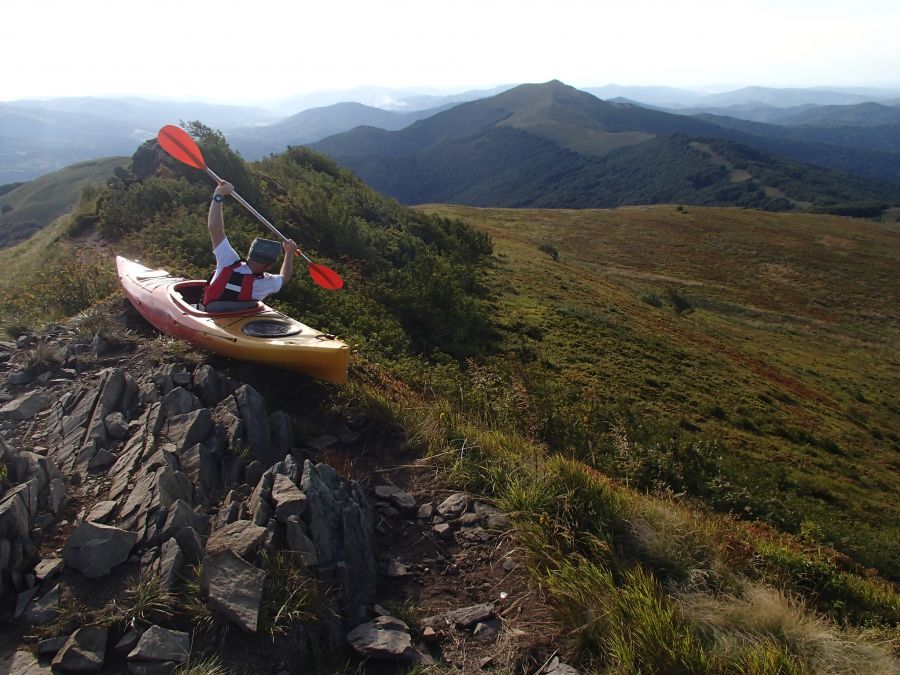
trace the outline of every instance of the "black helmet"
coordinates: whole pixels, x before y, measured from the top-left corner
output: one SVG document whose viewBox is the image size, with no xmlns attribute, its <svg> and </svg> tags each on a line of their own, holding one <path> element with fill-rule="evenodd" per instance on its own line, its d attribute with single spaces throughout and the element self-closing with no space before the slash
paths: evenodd
<svg viewBox="0 0 900 675">
<path fill-rule="evenodd" d="M 282 249 L 282 245 L 277 241 L 260 238 L 256 238 L 251 244 L 248 255 L 248 260 L 254 262 L 264 264 L 271 264 L 275 262 L 279 259 Z"/>
</svg>

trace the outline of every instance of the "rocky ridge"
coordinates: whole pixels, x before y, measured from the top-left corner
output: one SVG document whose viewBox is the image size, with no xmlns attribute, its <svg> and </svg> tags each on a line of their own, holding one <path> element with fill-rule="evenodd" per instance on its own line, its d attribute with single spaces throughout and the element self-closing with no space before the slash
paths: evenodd
<svg viewBox="0 0 900 675">
<path fill-rule="evenodd" d="M 552 645 L 522 639 L 529 632 L 514 629 L 530 597 L 509 537 L 510 519 L 485 501 L 423 483 L 409 466 L 402 430 L 383 430 L 360 409 L 345 408 L 335 426 L 311 437 L 292 411 L 269 409 L 261 391 L 209 364 L 149 364 L 139 343 L 113 344 L 101 334 L 79 337 L 70 327 L 55 326 L 45 335 L 26 335 L 0 345 L 0 369 L 5 370 L 0 399 L 0 617 L 11 629 L 0 643 L 0 660 L 13 672 L 172 672 L 190 659 L 215 652 L 227 663 L 274 672 L 331 672 L 328 659 L 314 664 L 316 653 L 349 653 L 399 664 L 431 663 L 464 670 L 472 666 L 511 672 L 576 672 L 544 658 Z M 94 616 L 138 579 L 155 579 L 177 599 L 193 588 L 219 638 L 228 633 L 230 646 L 203 639 L 195 620 L 180 610 L 162 613 L 155 622 L 133 612 L 129 623 L 93 621 L 72 630 L 71 607 L 94 604 Z M 312 590 L 315 618 L 272 629 L 299 590 L 294 587 L 279 608 L 272 605 L 277 566 L 287 564 Z"/>
</svg>

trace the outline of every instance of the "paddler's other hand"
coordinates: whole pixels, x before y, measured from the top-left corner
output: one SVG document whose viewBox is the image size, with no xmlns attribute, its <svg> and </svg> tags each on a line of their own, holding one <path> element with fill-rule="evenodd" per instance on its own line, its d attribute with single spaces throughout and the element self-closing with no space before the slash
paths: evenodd
<svg viewBox="0 0 900 675">
<path fill-rule="evenodd" d="M 283 248 L 286 256 L 293 257 L 296 253 L 299 247 L 294 240 L 290 239 L 283 242 Z"/>
<path fill-rule="evenodd" d="M 218 195 L 227 196 L 234 192 L 234 186 L 230 183 L 226 181 L 222 180 L 216 188 L 214 194 Z"/>
</svg>

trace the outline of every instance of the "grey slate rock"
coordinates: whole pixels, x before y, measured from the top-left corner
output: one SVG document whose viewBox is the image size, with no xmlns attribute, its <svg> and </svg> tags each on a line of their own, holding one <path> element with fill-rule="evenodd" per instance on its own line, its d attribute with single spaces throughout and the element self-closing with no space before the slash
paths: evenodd
<svg viewBox="0 0 900 675">
<path fill-rule="evenodd" d="M 96 672 L 102 669 L 105 657 L 105 653 L 108 636 L 107 628 L 87 627 L 76 630 L 53 659 L 51 667 L 55 670 L 62 670 L 66 672 Z"/>
<path fill-rule="evenodd" d="M 160 402 L 163 411 L 167 418 L 169 418 L 180 415 L 185 415 L 201 408 L 203 406 L 198 398 L 182 387 L 176 387 L 163 396 Z"/>
<path fill-rule="evenodd" d="M 265 573 L 241 558 L 230 549 L 213 555 L 208 555 L 204 560 L 201 581 L 201 585 L 208 598 L 207 604 L 211 609 L 223 613 L 227 618 L 246 631 L 257 632 L 259 612 L 262 599 Z"/>
<path fill-rule="evenodd" d="M 135 647 L 128 655 L 128 661 L 170 661 L 181 664 L 187 660 L 190 650 L 190 635 L 185 632 L 166 629 L 156 625 L 151 625 L 143 634 Z"/>
<path fill-rule="evenodd" d="M 58 614 L 60 597 L 60 591 L 58 583 L 43 595 L 30 603 L 24 613 L 25 620 L 32 625 L 46 625 L 52 623 Z"/>
<path fill-rule="evenodd" d="M 163 425 L 162 434 L 164 438 L 175 445 L 177 451 L 181 452 L 190 447 L 205 440 L 215 429 L 210 411 L 206 407 L 183 414 L 178 414 L 168 417 Z"/>
<path fill-rule="evenodd" d="M 290 516 L 285 523 L 286 529 L 286 549 L 295 553 L 297 557 L 301 560 L 303 564 L 313 567 L 317 564 L 318 558 L 315 546 L 304 531 L 302 524 L 298 516 Z"/>
<path fill-rule="evenodd" d="M 99 502 L 92 508 L 85 520 L 89 522 L 103 523 L 107 523 L 118 505 L 118 502 L 110 500 Z"/>
<path fill-rule="evenodd" d="M 173 538 L 177 541 L 180 548 L 188 565 L 194 565 L 202 561 L 204 553 L 203 543 L 198 533 L 191 527 L 184 527 L 173 533 Z"/>
<path fill-rule="evenodd" d="M 178 499 L 167 508 L 164 524 L 160 533 L 161 540 L 164 541 L 174 536 L 176 532 L 184 528 L 188 527 L 193 529 L 199 533 L 205 533 L 208 529 L 208 522 L 207 518 L 196 513 L 187 501 Z"/>
<path fill-rule="evenodd" d="M 373 620 L 357 626 L 347 633 L 347 641 L 355 651 L 366 658 L 387 659 L 405 659 L 412 660 L 416 659 L 417 653 L 413 648 L 408 626 L 402 621 L 390 616 L 381 616 Z"/>
<path fill-rule="evenodd" d="M 238 520 L 215 531 L 210 536 L 206 545 L 206 555 L 214 555 L 230 549 L 243 559 L 249 561 L 253 559 L 265 540 L 267 530 L 248 520 Z"/>
<path fill-rule="evenodd" d="M 220 375 L 216 370 L 207 364 L 205 364 L 194 370 L 193 379 L 194 388 L 199 394 L 203 404 L 208 407 L 214 407 L 227 395 L 225 384 Z"/>
<path fill-rule="evenodd" d="M 367 608 L 373 604 L 377 574 L 374 551 L 374 517 L 372 509 L 358 483 L 341 478 L 330 466 L 323 464 L 315 465 L 307 459 L 299 486 L 308 499 L 303 519 L 317 553 L 316 569 L 320 578 L 329 581 L 334 580 L 340 589 L 341 614 L 347 626 L 357 625 L 367 617 Z"/>
<path fill-rule="evenodd" d="M 267 467 L 272 465 L 280 459 L 280 453 L 272 451 L 270 440 L 271 436 L 265 402 L 261 394 L 251 386 L 244 384 L 234 394 L 240 417 L 244 424 L 245 440 L 249 448 L 249 456 L 250 461 L 257 459 Z"/>
<path fill-rule="evenodd" d="M 64 567 L 64 560 L 61 558 L 47 558 L 41 560 L 35 568 L 34 573 L 37 581 L 42 582 L 52 578 L 61 572 Z"/>
<path fill-rule="evenodd" d="M 437 513 L 446 519 L 455 519 L 464 513 L 468 507 L 469 497 L 466 493 L 457 493 L 450 496 L 438 505 L 437 509 Z"/>
<path fill-rule="evenodd" d="M 31 419 L 35 414 L 46 406 L 49 402 L 50 398 L 48 394 L 40 390 L 36 390 L 25 394 L 3 405 L 0 409 L 0 420 L 22 421 Z"/>
<path fill-rule="evenodd" d="M 301 516 L 306 510 L 307 497 L 299 489 L 287 476 L 280 474 L 274 476 L 271 496 L 271 500 L 275 507 L 275 516 L 278 521 L 284 523 L 290 516 Z"/>
<path fill-rule="evenodd" d="M 31 523 L 31 515 L 29 505 L 30 500 L 27 489 L 19 487 L 2 496 L 0 503 L 0 538 L 14 539 L 18 537 L 28 536 Z"/>
<path fill-rule="evenodd" d="M 137 533 L 95 523 L 84 522 L 73 531 L 63 550 L 63 557 L 67 565 L 80 572 L 87 578 L 96 578 L 106 575 L 115 567 L 126 562 L 138 537 Z"/>
<path fill-rule="evenodd" d="M 495 606 L 489 602 L 484 604 L 476 605 L 450 611 L 424 619 L 421 625 L 436 628 L 445 625 L 451 625 L 457 628 L 468 628 L 480 622 L 485 622 L 495 617 Z"/>
</svg>

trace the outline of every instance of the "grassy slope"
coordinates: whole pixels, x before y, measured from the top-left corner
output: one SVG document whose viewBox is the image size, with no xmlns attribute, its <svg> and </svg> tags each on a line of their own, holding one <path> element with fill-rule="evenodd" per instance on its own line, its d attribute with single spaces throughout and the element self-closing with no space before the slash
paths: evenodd
<svg viewBox="0 0 900 675">
<path fill-rule="evenodd" d="M 112 176 L 114 168 L 128 163 L 128 159 L 123 157 L 112 157 L 77 163 L 24 184 L 0 197 L 0 208 L 7 206 L 13 209 L 0 215 L 0 246 L 7 246 L 17 242 L 66 213 L 77 203 L 83 188 L 93 183 L 102 183 Z"/>
<path fill-rule="evenodd" d="M 693 208 L 681 213 L 671 206 L 582 211 L 507 210 L 433 206 L 424 210 L 464 218 L 491 233 L 500 263 L 491 273 L 503 322 L 535 325 L 544 337 L 533 345 L 548 366 L 547 375 L 586 395 L 626 404 L 647 418 L 667 420 L 721 441 L 730 475 L 761 498 L 768 492 L 775 500 L 770 516 L 790 529 L 806 531 L 897 579 L 900 542 L 895 525 L 900 519 L 898 457 L 900 450 L 900 365 L 896 352 L 900 329 L 895 307 L 900 306 L 900 226 L 812 215 Z M 677 317 L 669 306 L 654 307 L 640 298 L 653 293 L 662 298 L 673 287 L 697 309 Z M 548 242 L 559 250 L 559 262 L 537 249 Z"/>
</svg>

